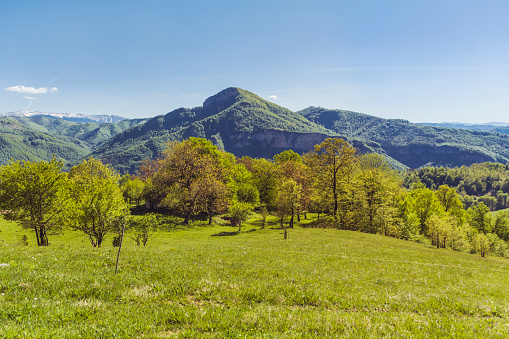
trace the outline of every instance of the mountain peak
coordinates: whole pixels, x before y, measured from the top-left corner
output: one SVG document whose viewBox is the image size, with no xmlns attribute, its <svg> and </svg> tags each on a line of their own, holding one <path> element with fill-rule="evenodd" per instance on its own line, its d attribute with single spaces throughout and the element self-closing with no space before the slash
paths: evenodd
<svg viewBox="0 0 509 339">
<path fill-rule="evenodd" d="M 237 98 L 241 93 L 241 89 L 233 87 L 229 87 L 214 95 L 206 99 L 203 104 L 203 108 L 209 111 L 214 114 L 222 111 L 235 103 Z"/>
</svg>

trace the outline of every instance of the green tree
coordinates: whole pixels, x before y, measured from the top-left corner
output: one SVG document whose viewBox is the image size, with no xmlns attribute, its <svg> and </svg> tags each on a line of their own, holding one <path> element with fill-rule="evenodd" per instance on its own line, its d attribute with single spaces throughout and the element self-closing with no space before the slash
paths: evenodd
<svg viewBox="0 0 509 339">
<path fill-rule="evenodd" d="M 348 144 L 345 140 L 338 138 L 327 138 L 323 143 L 314 146 L 314 150 L 310 152 L 306 158 L 310 167 L 317 180 L 317 189 L 329 191 L 332 198 L 332 215 L 337 219 L 339 206 L 340 202 L 340 198 L 345 197 L 348 193 L 351 175 L 354 168 L 355 159 L 355 149 Z"/>
<path fill-rule="evenodd" d="M 491 217 L 489 208 L 482 202 L 481 202 L 468 209 L 468 214 L 469 220 L 471 225 L 479 231 L 485 234 L 489 233 L 491 230 Z"/>
<path fill-rule="evenodd" d="M 365 217 L 363 231 L 370 233 L 375 233 L 381 230 L 386 236 L 393 232 L 391 227 L 395 220 L 397 212 L 397 196 L 400 191 L 400 187 L 398 179 L 395 172 L 391 168 L 383 156 L 376 154 L 368 154 L 360 157 L 359 162 L 359 171 L 355 182 L 357 192 L 362 193 L 360 197 L 365 204 L 360 203 L 355 209 Z"/>
<path fill-rule="evenodd" d="M 259 193 L 260 203 L 265 205 L 270 209 L 274 209 L 277 195 L 278 174 L 276 170 L 276 167 L 273 162 L 263 158 L 261 159 L 250 159 L 249 167 L 245 166 L 253 173 L 253 182 Z"/>
<path fill-rule="evenodd" d="M 67 180 L 66 175 L 60 172 L 63 166 L 63 162 L 54 158 L 48 162 L 43 161 L 39 162 L 19 161 L 13 162 L 0 168 L 0 209 L 7 211 L 4 215 L 5 219 L 17 222 L 22 227 L 34 230 L 38 246 L 49 246 L 48 234 L 58 233 L 62 227 L 60 216 L 65 207 Z"/>
<path fill-rule="evenodd" d="M 238 231 L 239 233 L 241 231 L 242 223 L 248 219 L 252 212 L 252 207 L 250 204 L 238 202 L 229 207 L 229 213 L 231 217 L 231 221 L 233 225 L 237 225 L 239 226 Z"/>
<path fill-rule="evenodd" d="M 289 228 L 293 228 L 294 222 L 294 217 L 298 212 L 300 207 L 300 203 L 301 187 L 293 179 L 289 179 L 282 183 L 278 191 L 277 203 L 279 215 L 283 217 L 288 216 L 290 217 L 289 224 Z M 287 231 L 285 226 L 284 229 L 284 238 L 287 239 Z"/>
<path fill-rule="evenodd" d="M 505 241 L 509 241 L 509 216 L 507 212 L 505 211 L 500 211 L 496 212 L 495 220 L 493 223 L 493 233 L 494 233 L 501 239 Z"/>
<path fill-rule="evenodd" d="M 275 155 L 273 158 L 274 161 L 277 162 L 293 161 L 296 162 L 302 162 L 302 157 L 298 154 L 292 150 L 290 149 L 291 150 L 287 150 Z"/>
<path fill-rule="evenodd" d="M 139 204 L 141 200 L 142 200 L 144 196 L 145 184 L 141 179 L 136 177 L 132 177 L 127 179 L 122 185 L 123 193 L 125 200 L 130 204 L 134 203 Z"/>
<path fill-rule="evenodd" d="M 490 243 L 488 239 L 484 233 L 478 233 L 473 239 L 472 243 L 474 250 L 478 253 L 480 253 L 481 257 L 483 257 L 490 252 Z"/>
<path fill-rule="evenodd" d="M 118 185 L 120 177 L 116 172 L 100 161 L 91 157 L 71 169 L 69 173 L 69 178 L 71 182 L 70 189 L 70 207 L 67 213 L 67 221 L 72 229 L 82 231 L 89 236 L 91 244 L 95 247 L 100 247 L 107 233 L 113 231 L 119 232 L 122 225 L 128 221 L 130 214 L 129 205 L 124 201 L 121 189 Z"/>
<path fill-rule="evenodd" d="M 408 206 L 413 213 L 414 213 L 418 220 L 420 233 L 426 236 L 428 236 L 429 221 L 432 215 L 437 214 L 442 214 L 443 208 L 436 196 L 432 190 L 428 189 L 422 184 L 414 184 L 414 185 L 411 191 L 407 194 L 406 198 L 409 202 Z"/>
<path fill-rule="evenodd" d="M 139 247 L 142 243 L 144 247 L 149 239 L 157 229 L 159 223 L 157 219 L 157 215 L 154 213 L 149 213 L 141 217 L 139 221 L 136 222 L 135 229 L 134 237 L 133 238 L 136 242 Z"/>
</svg>

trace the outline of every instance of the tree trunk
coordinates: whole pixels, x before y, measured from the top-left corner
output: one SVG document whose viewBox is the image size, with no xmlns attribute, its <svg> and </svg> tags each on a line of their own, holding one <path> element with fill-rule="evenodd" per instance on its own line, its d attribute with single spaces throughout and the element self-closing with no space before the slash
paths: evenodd
<svg viewBox="0 0 509 339">
<path fill-rule="evenodd" d="M 333 178 L 333 189 L 334 207 L 334 219 L 337 220 L 338 203 L 337 186 L 337 175 L 334 171 Z"/>
<path fill-rule="evenodd" d="M 37 241 L 37 245 L 40 246 L 41 246 L 41 242 L 39 236 L 39 231 L 37 225 L 34 224 L 34 230 L 36 235 Z"/>
<path fill-rule="evenodd" d="M 238 231 L 240 234 L 241 230 L 242 223 L 240 220 L 239 223 L 239 227 Z"/>
<path fill-rule="evenodd" d="M 294 219 L 294 215 L 292 211 L 291 220 L 290 218 L 289 228 L 292 228 L 293 230 Z"/>
<path fill-rule="evenodd" d="M 191 209 L 188 209 L 188 211 L 186 213 L 185 219 L 183 223 L 187 225 L 189 224 L 189 222 L 191 214 Z"/>
<path fill-rule="evenodd" d="M 39 232 L 40 246 L 48 246 L 48 240 L 45 228 L 43 225 L 39 225 Z"/>
<path fill-rule="evenodd" d="M 297 212 L 297 221 L 300 222 L 301 221 L 300 216 Z"/>
<path fill-rule="evenodd" d="M 211 213 L 209 213 L 209 220 L 208 225 L 212 225 L 213 214 Z"/>
</svg>

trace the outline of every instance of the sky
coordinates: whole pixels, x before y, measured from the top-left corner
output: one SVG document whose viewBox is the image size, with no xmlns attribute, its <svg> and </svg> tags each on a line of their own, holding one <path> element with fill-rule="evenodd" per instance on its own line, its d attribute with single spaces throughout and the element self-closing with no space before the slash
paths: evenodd
<svg viewBox="0 0 509 339">
<path fill-rule="evenodd" d="M 509 122 L 509 1 L 479 0 L 315 0 L 311 1 L 173 0 L 29 1 L 0 1 L 0 113 L 27 110 L 46 112 L 119 115 L 129 118 L 158 116 L 180 107 L 200 107 L 205 99 L 228 87 L 239 87 L 252 92 L 267 100 L 295 111 L 311 106 L 349 110 L 387 118 L 407 119 L 413 122 Z"/>
</svg>

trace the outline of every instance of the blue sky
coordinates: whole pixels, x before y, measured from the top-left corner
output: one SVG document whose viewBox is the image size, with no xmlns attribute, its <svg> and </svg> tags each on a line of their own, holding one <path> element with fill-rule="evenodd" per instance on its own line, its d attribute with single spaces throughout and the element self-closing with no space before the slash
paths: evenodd
<svg viewBox="0 0 509 339">
<path fill-rule="evenodd" d="M 0 1 L 0 112 L 23 110 L 93 114 L 115 114 L 131 118 L 156 116 L 180 107 L 199 107 L 206 98 L 229 86 L 241 87 L 289 109 L 298 110 L 311 106 L 351 110 L 388 118 L 401 118 L 416 122 L 460 121 L 465 122 L 509 121 L 509 1 L 429 0 L 273 1 L 199 1 L 195 0 L 93 1 L 19 1 Z"/>
</svg>

